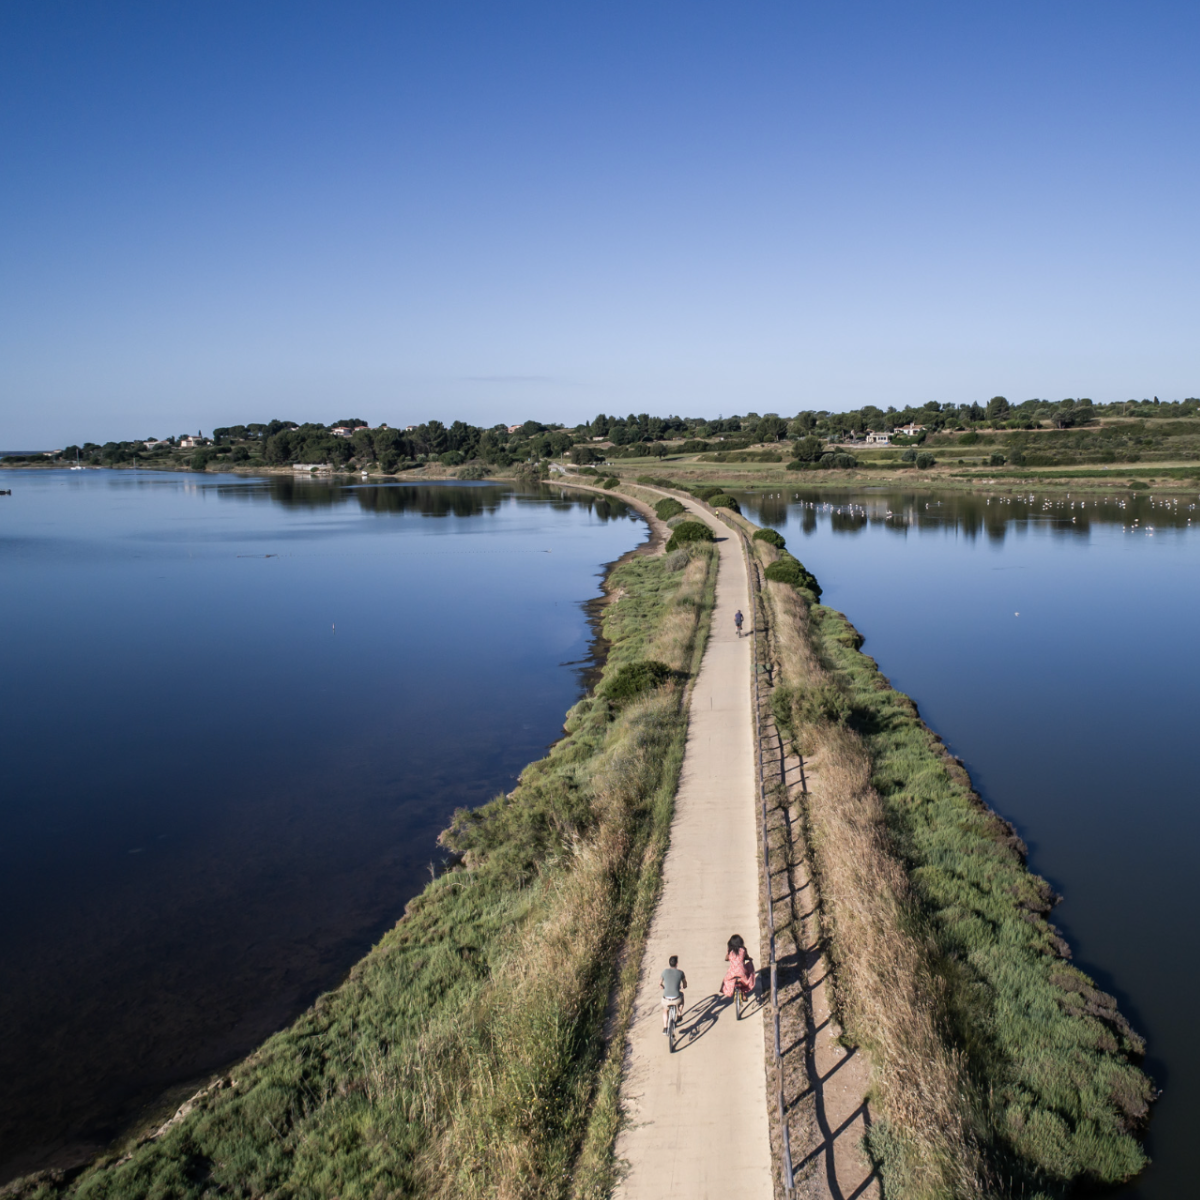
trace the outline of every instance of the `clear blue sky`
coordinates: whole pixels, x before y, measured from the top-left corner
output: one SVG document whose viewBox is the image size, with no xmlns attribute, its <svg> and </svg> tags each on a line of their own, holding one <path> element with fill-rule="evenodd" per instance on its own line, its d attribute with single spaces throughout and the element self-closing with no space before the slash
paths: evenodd
<svg viewBox="0 0 1200 1200">
<path fill-rule="evenodd" d="M 0 8 L 0 446 L 11 449 L 167 433 L 270 418 L 512 421 L 645 411 L 703 415 L 1034 396 L 1115 399 L 1200 395 L 1198 163 L 1200 4 L 1123 0 L 985 3 L 462 3 L 9 1 Z"/>
</svg>

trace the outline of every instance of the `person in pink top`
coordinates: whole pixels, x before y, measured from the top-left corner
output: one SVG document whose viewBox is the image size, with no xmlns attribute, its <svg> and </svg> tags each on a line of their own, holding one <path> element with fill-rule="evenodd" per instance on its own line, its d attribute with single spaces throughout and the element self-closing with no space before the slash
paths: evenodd
<svg viewBox="0 0 1200 1200">
<path fill-rule="evenodd" d="M 735 934 L 729 940 L 725 958 L 729 965 L 720 989 L 722 996 L 733 999 L 735 987 L 740 984 L 749 992 L 753 992 L 756 984 L 756 971 L 752 960 L 748 955 L 742 938 Z"/>
</svg>

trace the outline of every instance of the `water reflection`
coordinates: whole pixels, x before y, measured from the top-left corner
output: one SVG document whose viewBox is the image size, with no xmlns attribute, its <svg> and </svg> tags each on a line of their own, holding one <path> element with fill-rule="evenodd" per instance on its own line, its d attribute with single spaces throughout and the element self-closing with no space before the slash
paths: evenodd
<svg viewBox="0 0 1200 1200">
<path fill-rule="evenodd" d="M 627 517 L 630 509 L 620 500 L 571 491 L 548 484 L 517 487 L 507 484 L 448 481 L 443 483 L 357 482 L 300 477 L 276 476 L 241 481 L 227 478 L 213 485 L 212 491 L 222 500 L 268 503 L 296 509 L 326 509 L 353 505 L 363 512 L 382 514 L 411 514 L 434 518 L 447 517 L 469 518 L 495 512 L 502 503 L 511 501 L 586 511 L 602 521 Z"/>
<path fill-rule="evenodd" d="M 982 536 L 1001 542 L 1009 532 L 1035 526 L 1066 536 L 1086 537 L 1095 526 L 1121 526 L 1126 532 L 1151 536 L 1157 532 L 1190 529 L 1200 518 L 1197 495 L 1116 494 L 1103 497 L 1029 494 L 1006 496 L 901 491 L 853 494 L 807 490 L 782 493 L 737 493 L 742 509 L 757 522 L 777 527 L 793 521 L 805 535 L 813 533 L 822 519 L 838 533 L 854 533 L 872 525 L 901 534 L 917 528 L 948 529 L 969 539 Z"/>
</svg>

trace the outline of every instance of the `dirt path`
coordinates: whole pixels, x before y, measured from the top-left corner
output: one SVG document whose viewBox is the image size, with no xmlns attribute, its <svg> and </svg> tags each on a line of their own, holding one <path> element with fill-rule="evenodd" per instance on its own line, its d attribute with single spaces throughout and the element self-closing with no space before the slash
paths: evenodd
<svg viewBox="0 0 1200 1200">
<path fill-rule="evenodd" d="M 774 1194 L 763 1058 L 763 1018 L 756 1005 L 738 1022 L 731 1006 L 714 996 L 725 971 L 724 948 L 731 933 L 740 933 L 760 966 L 755 774 L 751 701 L 751 639 L 735 636 L 734 610 L 751 611 L 741 542 L 720 520 L 688 503 L 695 516 L 711 526 L 719 539 L 719 568 L 712 631 L 692 696 L 687 744 L 660 901 L 650 930 L 627 1058 L 621 1099 L 629 1122 L 618 1138 L 617 1154 L 627 1169 L 617 1193 L 623 1200 L 659 1200 L 667 1196 L 685 1196 L 692 1200 L 772 1200 Z M 660 973 L 674 953 L 688 977 L 687 1003 L 674 1055 L 669 1053 L 661 1028 Z"/>
</svg>

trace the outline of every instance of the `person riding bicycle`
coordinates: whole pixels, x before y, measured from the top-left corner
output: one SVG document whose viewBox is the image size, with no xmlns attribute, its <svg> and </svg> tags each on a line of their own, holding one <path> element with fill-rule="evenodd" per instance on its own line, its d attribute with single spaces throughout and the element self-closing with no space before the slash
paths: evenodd
<svg viewBox="0 0 1200 1200">
<path fill-rule="evenodd" d="M 749 956 L 742 938 L 735 934 L 729 940 L 725 957 L 729 965 L 720 990 L 721 994 L 728 999 L 733 998 L 736 989 L 740 986 L 747 995 L 754 991 L 757 980 L 757 974 L 753 961 Z"/>
<path fill-rule="evenodd" d="M 740 609 L 736 611 L 734 618 L 738 636 L 741 636 L 742 629 L 744 618 Z"/>
<path fill-rule="evenodd" d="M 669 1009 L 676 1006 L 676 1017 L 681 1016 L 684 1005 L 684 990 L 687 985 L 685 973 L 677 967 L 678 957 L 672 954 L 669 958 L 669 966 L 661 972 L 660 984 L 663 994 L 662 1000 L 663 1032 L 667 1034 Z"/>
</svg>

